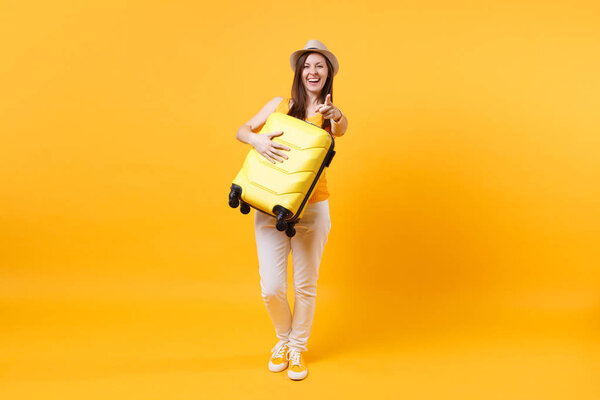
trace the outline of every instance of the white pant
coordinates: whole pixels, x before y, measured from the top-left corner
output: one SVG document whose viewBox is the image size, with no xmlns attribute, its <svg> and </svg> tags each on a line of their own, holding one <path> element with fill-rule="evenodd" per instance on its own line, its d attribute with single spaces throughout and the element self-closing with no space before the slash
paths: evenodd
<svg viewBox="0 0 600 400">
<path fill-rule="evenodd" d="M 278 231 L 275 226 L 276 218 L 261 212 L 255 212 L 255 230 L 262 294 L 267 310 L 272 320 L 279 342 L 289 342 L 289 347 L 302 352 L 307 350 L 307 343 L 311 330 L 315 309 L 317 278 L 322 254 L 331 226 L 329 211 L 329 204 L 327 200 L 307 205 L 302 219 L 295 225 L 296 235 L 291 239 L 283 232 Z M 293 316 L 287 299 L 287 262 L 290 251 L 292 252 L 295 300 Z"/>
</svg>

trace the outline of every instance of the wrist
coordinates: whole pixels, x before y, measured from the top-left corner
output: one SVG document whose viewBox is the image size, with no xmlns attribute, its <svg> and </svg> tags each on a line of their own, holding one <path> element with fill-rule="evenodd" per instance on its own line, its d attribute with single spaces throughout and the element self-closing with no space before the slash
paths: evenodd
<svg viewBox="0 0 600 400">
<path fill-rule="evenodd" d="M 248 138 L 248 142 L 251 146 L 256 147 L 256 144 L 257 134 L 253 132 L 249 132 Z"/>
<path fill-rule="evenodd" d="M 338 123 L 341 121 L 344 116 L 340 109 L 337 109 L 337 110 L 339 113 L 339 117 L 337 118 L 332 118 L 333 122 Z"/>
</svg>

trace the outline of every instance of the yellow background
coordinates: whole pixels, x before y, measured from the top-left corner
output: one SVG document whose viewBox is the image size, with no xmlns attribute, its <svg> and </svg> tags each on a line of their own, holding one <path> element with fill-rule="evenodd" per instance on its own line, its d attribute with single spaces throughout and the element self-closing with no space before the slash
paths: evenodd
<svg viewBox="0 0 600 400">
<path fill-rule="evenodd" d="M 596 399 L 600 397 L 600 291 L 600 7 L 593 1 L 499 1 L 199 2 L 187 1 L 3 1 L 0 13 L 0 310 L 0 397 L 4 399 L 79 399 L 362 398 L 368 395 L 392 399 Z M 334 102 L 348 117 L 351 127 L 337 143 L 338 153 L 328 173 L 333 227 L 321 266 L 317 310 L 308 352 L 309 378 L 297 384 L 266 370 L 268 352 L 276 340 L 261 298 L 251 218 L 227 207 L 228 188 L 249 147 L 235 141 L 235 130 L 274 96 L 288 96 L 292 78 L 288 55 L 314 37 L 324 41 L 341 62 L 334 84 Z"/>
</svg>

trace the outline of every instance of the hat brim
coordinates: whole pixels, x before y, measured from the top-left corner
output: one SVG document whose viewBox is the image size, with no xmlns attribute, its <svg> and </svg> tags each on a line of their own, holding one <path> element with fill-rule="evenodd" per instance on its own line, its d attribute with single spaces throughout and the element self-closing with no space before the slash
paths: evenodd
<svg viewBox="0 0 600 400">
<path fill-rule="evenodd" d="M 332 65 L 333 69 L 333 76 L 335 76 L 339 69 L 339 64 L 337 59 L 334 54 L 329 51 L 316 48 L 310 48 L 308 49 L 304 49 L 296 51 L 290 56 L 290 62 L 291 68 L 295 71 L 297 61 L 303 54 L 308 53 L 313 53 L 313 52 L 321 54 L 329 60 Z"/>
</svg>

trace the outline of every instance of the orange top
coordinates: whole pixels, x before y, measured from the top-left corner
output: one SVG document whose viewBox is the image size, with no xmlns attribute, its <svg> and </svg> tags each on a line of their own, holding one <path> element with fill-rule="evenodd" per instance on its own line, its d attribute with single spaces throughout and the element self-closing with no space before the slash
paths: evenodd
<svg viewBox="0 0 600 400">
<path fill-rule="evenodd" d="M 318 181 L 308 202 L 309 204 L 325 200 L 329 197 L 329 193 L 327 187 L 326 172 L 326 168 L 324 168 L 320 177 Z M 289 112 L 290 97 L 282 100 L 280 104 L 276 108 L 275 112 L 278 112 L 286 114 Z M 313 116 L 309 118 L 306 118 L 306 121 L 310 122 L 320 127 L 322 127 L 324 121 L 322 115 L 323 114 L 318 113 Z"/>
</svg>

